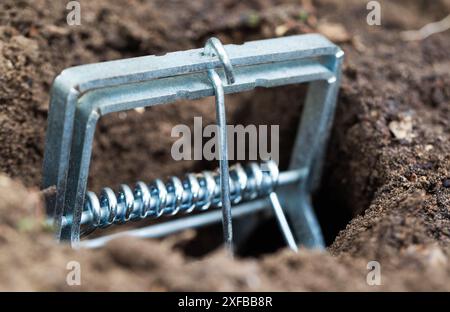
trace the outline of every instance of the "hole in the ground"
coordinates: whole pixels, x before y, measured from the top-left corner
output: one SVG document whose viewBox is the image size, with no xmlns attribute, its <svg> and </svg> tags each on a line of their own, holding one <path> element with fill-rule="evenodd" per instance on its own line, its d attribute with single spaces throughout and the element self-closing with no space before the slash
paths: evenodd
<svg viewBox="0 0 450 312">
<path fill-rule="evenodd" d="M 317 217 L 320 223 L 326 246 L 331 245 L 340 231 L 343 230 L 353 217 L 350 208 L 346 206 L 346 202 L 343 197 L 345 193 L 340 190 L 339 188 L 332 184 L 330 177 L 333 173 L 326 170 L 322 178 L 321 186 L 313 199 L 314 206 Z"/>
<path fill-rule="evenodd" d="M 101 118 L 95 140 L 93 159 L 89 183 L 96 192 L 103 186 L 127 183 L 131 185 L 138 180 L 149 182 L 157 178 L 164 178 L 170 175 L 182 176 L 185 172 L 199 172 L 205 169 L 215 169 L 218 165 L 218 161 L 174 161 L 170 155 L 171 147 L 176 138 L 171 138 L 171 130 L 174 125 L 184 124 L 193 129 L 194 116 L 202 116 L 203 127 L 215 123 L 215 110 L 213 98 L 189 101 L 149 108 L 143 113 L 134 111 L 115 114 Z M 280 170 L 287 169 L 306 91 L 305 84 L 268 89 L 263 88 L 248 92 L 231 95 L 226 98 L 228 124 L 257 125 L 279 125 L 280 143 L 279 141 Z M 339 231 L 345 227 L 350 217 L 337 189 L 328 183 L 328 176 L 333 173 L 328 170 L 324 175 L 322 186 L 314 200 L 314 204 L 327 244 L 331 243 Z M 242 243 L 237 251 L 239 256 L 254 257 L 273 252 L 285 246 L 280 230 L 275 219 L 266 217 L 253 231 L 246 241 Z M 193 238 L 175 245 L 189 257 L 200 257 L 219 247 L 222 243 L 221 223 L 199 229 Z M 123 225 L 114 227 L 107 232 L 119 232 L 130 226 Z M 147 220 L 131 226 L 149 225 Z"/>
<path fill-rule="evenodd" d="M 280 249 L 286 246 L 275 218 L 269 218 L 261 221 L 260 223 L 245 242 L 240 247 L 237 251 L 238 255 L 242 257 L 258 257 L 267 254 L 275 252 Z"/>
</svg>

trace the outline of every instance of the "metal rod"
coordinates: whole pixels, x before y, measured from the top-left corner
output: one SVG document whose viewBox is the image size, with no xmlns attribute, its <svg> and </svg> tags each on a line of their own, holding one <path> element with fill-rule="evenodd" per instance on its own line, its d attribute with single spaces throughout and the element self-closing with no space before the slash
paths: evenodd
<svg viewBox="0 0 450 312">
<path fill-rule="evenodd" d="M 284 213 L 280 203 L 277 195 L 275 192 L 271 192 L 269 196 L 272 207 L 279 224 L 281 230 L 284 238 L 290 249 L 296 252 L 298 252 L 298 248 L 291 230 Z"/>
<path fill-rule="evenodd" d="M 229 177 L 227 133 L 226 117 L 224 93 L 222 82 L 215 70 L 210 69 L 208 72 L 208 76 L 214 88 L 216 109 L 216 117 L 219 131 L 218 144 L 219 146 L 220 172 L 221 202 L 222 203 L 223 225 L 224 239 L 225 247 L 232 256 L 233 252 L 233 235 L 232 222 L 231 207 Z"/>
<path fill-rule="evenodd" d="M 293 170 L 281 172 L 278 177 L 277 187 L 280 187 L 291 184 L 296 183 L 303 179 L 307 176 L 307 171 L 303 169 L 296 169 L 298 170 Z M 81 225 L 87 226 L 92 223 L 93 217 L 92 213 L 88 209 L 82 212 Z M 62 219 L 62 226 L 64 227 L 68 226 L 71 222 L 70 218 L 63 216 Z M 52 219 L 48 219 L 49 224 L 52 224 Z M 235 209 L 233 207 L 233 215 Z"/>
<path fill-rule="evenodd" d="M 222 44 L 218 38 L 212 37 L 206 42 L 204 50 L 204 54 L 208 56 L 218 56 L 222 64 L 228 84 L 233 84 L 235 81 L 234 71 L 230 60 Z"/>
<path fill-rule="evenodd" d="M 77 247 L 84 248 L 97 248 L 116 238 L 123 237 L 154 238 L 162 237 L 185 230 L 198 228 L 216 223 L 222 219 L 222 212 L 218 210 L 214 210 L 162 223 L 150 225 L 142 228 L 130 230 L 100 237 L 94 239 L 84 240 L 78 243 Z M 268 198 L 265 198 L 239 204 L 233 207 L 233 213 L 234 217 L 239 217 L 259 211 L 263 210 L 269 207 L 271 203 Z M 286 171 L 280 173 L 278 186 L 282 186 L 296 183 L 306 176 L 306 170 L 301 169 L 297 170 Z M 83 221 L 89 219 L 88 215 L 83 214 Z M 63 224 L 68 221 L 63 217 Z"/>
<path fill-rule="evenodd" d="M 77 247 L 82 248 L 97 248 L 103 246 L 110 241 L 122 237 L 153 238 L 157 238 L 189 229 L 193 229 L 216 223 L 222 218 L 222 214 L 220 210 L 215 210 L 179 219 L 145 227 L 138 229 L 130 230 L 100 237 L 94 239 L 84 240 L 78 243 Z M 260 199 L 237 205 L 233 208 L 233 214 L 235 217 L 239 217 L 266 209 L 270 204 L 268 199 Z"/>
</svg>

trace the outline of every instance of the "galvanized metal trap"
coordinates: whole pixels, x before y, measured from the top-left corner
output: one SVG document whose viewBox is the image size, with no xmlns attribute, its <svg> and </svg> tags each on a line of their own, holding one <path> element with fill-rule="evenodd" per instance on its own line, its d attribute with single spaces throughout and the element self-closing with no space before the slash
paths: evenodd
<svg viewBox="0 0 450 312">
<path fill-rule="evenodd" d="M 310 197 L 317 186 L 321 173 L 324 151 L 334 112 L 339 84 L 343 51 L 321 35 L 309 34 L 248 42 L 242 45 L 222 45 L 215 37 L 209 40 L 205 48 L 171 53 L 161 56 L 150 56 L 79 66 L 64 70 L 55 80 L 52 89 L 45 149 L 43 188 L 56 187 L 56 194 L 47 199 L 47 212 L 54 222 L 57 240 L 70 241 L 73 246 L 86 247 L 97 247 L 118 236 L 158 237 L 185 229 L 198 227 L 223 220 L 226 245 L 232 250 L 231 211 L 234 219 L 272 206 L 285 238 L 290 247 L 295 250 L 299 244 L 309 248 L 322 248 L 324 244 L 320 228 L 314 214 Z M 174 102 L 183 99 L 195 99 L 216 95 L 217 122 L 220 129 L 219 142 L 226 142 L 224 94 L 236 93 L 260 87 L 270 87 L 307 82 L 309 86 L 288 171 L 279 173 L 277 166 L 272 160 L 260 165 L 254 163 L 228 168 L 226 144 L 220 144 L 220 171 L 189 174 L 183 179 L 172 177 L 165 183 L 158 179 L 150 184 L 138 182 L 134 189 L 122 184 L 117 195 L 109 188 L 104 188 L 100 197 L 86 190 L 89 167 L 96 124 L 100 117 L 113 112 Z M 130 221 L 197 211 L 206 211 L 178 219 L 92 239 L 79 239 L 95 229 Z M 289 217 L 290 225 L 284 216 L 283 208 Z M 222 212 L 211 208 L 222 207 Z"/>
</svg>

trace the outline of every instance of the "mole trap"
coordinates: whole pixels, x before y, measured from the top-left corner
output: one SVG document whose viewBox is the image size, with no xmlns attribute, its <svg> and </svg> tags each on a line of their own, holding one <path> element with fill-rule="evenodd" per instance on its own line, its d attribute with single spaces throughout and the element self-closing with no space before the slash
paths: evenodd
<svg viewBox="0 0 450 312">
<path fill-rule="evenodd" d="M 55 79 L 52 89 L 44 158 L 43 188 L 55 187 L 57 191 L 48 197 L 46 202 L 47 214 L 54 224 L 56 238 L 75 247 L 100 247 L 113 238 L 122 236 L 145 237 L 160 237 L 190 228 L 195 228 L 223 221 L 225 247 L 233 252 L 233 234 L 232 219 L 239 219 L 234 229 L 245 226 L 245 219 L 256 212 L 264 210 L 273 211 L 287 244 L 295 251 L 299 245 L 309 248 L 324 248 L 324 242 L 311 202 L 311 194 L 318 186 L 326 143 L 333 117 L 339 85 L 343 51 L 318 33 L 247 42 L 241 45 L 222 45 L 216 37 L 209 39 L 204 48 L 171 53 L 161 56 L 148 56 L 79 66 L 66 69 Z M 197 99 L 215 95 L 217 124 L 219 128 L 220 169 L 214 172 L 188 173 L 182 178 L 171 177 L 164 181 L 159 179 L 150 183 L 138 182 L 133 188 L 123 184 L 115 192 L 106 186 L 98 196 L 86 189 L 96 123 L 100 117 L 110 113 L 138 108 L 171 103 L 184 99 Z M 227 143 L 224 94 L 238 93 L 260 87 L 266 88 L 308 82 L 308 89 L 288 170 L 280 173 L 277 164 L 271 160 L 259 163 L 238 164 L 228 167 Z M 89 237 L 94 230 L 98 234 L 107 226 L 150 218 L 150 225 L 120 232 Z M 163 222 L 154 222 L 159 216 L 179 216 Z"/>
</svg>

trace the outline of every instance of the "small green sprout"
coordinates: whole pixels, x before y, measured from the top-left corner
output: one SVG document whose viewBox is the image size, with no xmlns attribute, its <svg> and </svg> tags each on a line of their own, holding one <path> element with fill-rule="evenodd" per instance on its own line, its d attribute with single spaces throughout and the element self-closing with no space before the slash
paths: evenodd
<svg viewBox="0 0 450 312">
<path fill-rule="evenodd" d="M 259 14 L 256 12 L 254 11 L 250 13 L 246 16 L 246 22 L 249 27 L 254 28 L 258 27 L 259 26 L 261 22 L 261 18 Z"/>
<path fill-rule="evenodd" d="M 309 16 L 309 13 L 306 11 L 302 10 L 301 9 L 298 13 L 297 17 L 299 21 L 304 22 L 306 22 Z"/>
</svg>

